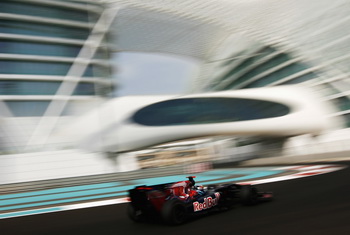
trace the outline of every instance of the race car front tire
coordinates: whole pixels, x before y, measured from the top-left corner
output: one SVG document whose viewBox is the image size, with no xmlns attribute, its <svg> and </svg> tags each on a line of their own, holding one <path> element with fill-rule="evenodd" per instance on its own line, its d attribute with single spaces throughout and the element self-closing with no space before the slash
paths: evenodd
<svg viewBox="0 0 350 235">
<path fill-rule="evenodd" d="M 167 224 L 176 225 L 181 224 L 185 222 L 188 216 L 186 208 L 184 202 L 181 201 L 177 199 L 173 199 L 166 202 L 163 207 L 161 213 L 163 219 Z"/>
<path fill-rule="evenodd" d="M 240 191 L 240 198 L 241 202 L 245 205 L 254 205 L 258 203 L 258 192 L 256 188 L 250 185 L 242 185 Z"/>
</svg>

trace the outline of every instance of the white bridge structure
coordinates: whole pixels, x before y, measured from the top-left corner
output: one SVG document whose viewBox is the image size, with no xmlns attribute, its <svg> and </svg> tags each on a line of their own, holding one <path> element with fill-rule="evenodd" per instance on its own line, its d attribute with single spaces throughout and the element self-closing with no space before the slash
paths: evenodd
<svg viewBox="0 0 350 235">
<path fill-rule="evenodd" d="M 317 135 L 323 131 L 332 128 L 336 123 L 329 115 L 331 108 L 328 104 L 321 101 L 317 95 L 310 90 L 299 86 L 280 86 L 276 87 L 215 92 L 177 96 L 139 96 L 116 98 L 78 119 L 67 129 L 62 130 L 66 136 L 69 132 L 79 141 L 82 148 L 94 151 L 120 153 L 142 149 L 152 146 L 174 141 L 199 137 L 226 135 L 272 137 L 289 137 L 304 134 Z"/>
</svg>

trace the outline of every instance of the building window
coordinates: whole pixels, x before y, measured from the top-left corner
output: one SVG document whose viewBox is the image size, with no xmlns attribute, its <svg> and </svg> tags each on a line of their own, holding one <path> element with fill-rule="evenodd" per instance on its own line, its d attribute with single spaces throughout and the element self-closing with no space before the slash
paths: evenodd
<svg viewBox="0 0 350 235">
<path fill-rule="evenodd" d="M 335 102 L 339 109 L 342 111 L 350 110 L 350 99 L 348 97 L 344 96 L 333 100 L 333 102 Z"/>
<path fill-rule="evenodd" d="M 5 101 L 6 104 L 11 111 L 13 115 L 17 117 L 32 116 L 43 116 L 50 102 L 48 101 Z"/>
<path fill-rule="evenodd" d="M 0 42 L 0 53 L 5 53 L 33 55 L 53 56 L 72 57 L 76 57 L 80 50 L 82 46 L 59 45 L 44 43 L 27 42 L 15 41 L 5 40 Z"/>
<path fill-rule="evenodd" d="M 21 41 L 11 40 L 2 40 L 0 43 L 0 53 L 11 54 L 37 55 L 48 56 L 72 57 L 76 57 L 81 50 L 81 46 L 79 45 L 54 44 L 48 43 L 41 43 Z M 99 59 L 109 59 L 109 55 L 106 48 L 99 48 L 95 54 L 94 58 Z"/>
<path fill-rule="evenodd" d="M 304 65 L 299 63 L 295 63 L 277 70 L 276 71 L 265 76 L 255 81 L 246 86 L 243 87 L 245 88 L 249 88 L 262 87 L 274 82 L 279 81 L 279 80 L 304 70 L 308 68 Z M 308 77 L 303 77 L 306 78 Z"/>
<path fill-rule="evenodd" d="M 287 106 L 277 103 L 266 101 L 249 99 L 229 98 L 189 98 L 185 99 L 178 99 L 165 101 L 150 105 L 138 111 L 133 115 L 132 120 L 138 124 L 150 126 L 161 126 L 184 125 L 219 123 L 252 120 L 270 118 L 282 116 L 288 114 L 290 111 Z"/>
<path fill-rule="evenodd" d="M 0 23 L 0 33 L 8 33 L 26 35 L 39 36 L 56 37 L 63 38 L 82 39 L 86 39 L 90 33 L 90 29 L 85 29 L 74 27 L 63 26 L 57 25 L 42 24 L 30 22 L 22 22 L 18 21 L 6 20 L 2 19 Z"/>
<path fill-rule="evenodd" d="M 288 84 L 296 84 L 307 81 L 312 79 L 316 79 L 317 77 L 318 76 L 314 73 L 310 72 L 311 73 L 307 73 L 303 75 L 299 76 L 295 78 L 282 83 L 280 83 L 285 85 Z"/>
<path fill-rule="evenodd" d="M 346 124 L 346 127 L 350 127 L 350 114 L 348 114 L 344 115 L 344 116 Z"/>
<path fill-rule="evenodd" d="M 85 10 L 76 10 L 69 8 L 65 8 L 57 6 L 53 6 L 37 5 L 24 1 L 20 2 L 14 1 L 7 1 L 2 0 L 0 3 L 0 12 L 7 13 L 25 15 L 44 17 L 51 18 L 70 20 L 77 21 L 84 21 L 86 22 L 92 19 L 96 20 L 98 16 L 96 13 L 90 13 Z"/>
<path fill-rule="evenodd" d="M 55 95 L 58 89 L 62 82 L 40 81 L 24 81 L 8 80 L 0 81 L 0 95 Z M 95 95 L 95 85 L 92 83 L 80 82 L 82 83 L 78 83 L 72 95 Z"/>
<path fill-rule="evenodd" d="M 68 72 L 71 66 L 71 63 L 49 62 L 42 62 L 20 61 L 0 61 L 0 74 L 19 74 L 42 75 L 52 75 L 65 76 Z M 86 70 L 83 76 L 86 77 L 106 77 L 110 74 L 109 72 L 109 68 L 107 67 L 95 65 L 89 65 Z"/>
</svg>

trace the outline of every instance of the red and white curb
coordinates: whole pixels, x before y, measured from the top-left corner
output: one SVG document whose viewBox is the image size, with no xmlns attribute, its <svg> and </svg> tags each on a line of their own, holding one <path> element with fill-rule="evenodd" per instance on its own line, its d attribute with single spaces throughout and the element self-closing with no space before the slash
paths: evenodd
<svg viewBox="0 0 350 235">
<path fill-rule="evenodd" d="M 71 205 L 61 206 L 62 210 L 70 210 L 87 208 L 101 206 L 112 205 L 117 204 L 126 203 L 130 201 L 129 198 L 119 198 L 117 199 L 113 199 L 100 201 L 83 203 Z"/>
<path fill-rule="evenodd" d="M 295 173 L 283 176 L 276 177 L 258 180 L 248 181 L 238 183 L 240 184 L 250 184 L 254 185 L 282 181 L 295 179 L 322 174 L 328 173 L 346 168 L 346 166 L 334 165 L 297 165 L 293 166 L 290 166 L 274 168 L 273 170 L 278 170 L 295 171 Z"/>
<path fill-rule="evenodd" d="M 0 219 L 19 217 L 31 215 L 44 214 L 50 213 L 57 212 L 72 210 L 88 208 L 102 206 L 119 204 L 129 202 L 129 198 L 120 198 L 116 199 L 112 199 L 100 201 L 83 203 L 76 204 L 72 205 L 68 205 L 52 207 L 40 208 L 42 209 L 26 210 L 17 212 L 13 212 L 0 214 Z"/>
</svg>

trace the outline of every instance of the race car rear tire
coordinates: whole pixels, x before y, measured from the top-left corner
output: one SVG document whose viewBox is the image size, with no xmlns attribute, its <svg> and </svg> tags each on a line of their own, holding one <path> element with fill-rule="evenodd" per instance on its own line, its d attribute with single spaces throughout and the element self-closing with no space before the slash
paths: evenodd
<svg viewBox="0 0 350 235">
<path fill-rule="evenodd" d="M 129 203 L 127 207 L 127 213 L 129 217 L 132 221 L 137 222 L 137 223 L 142 222 L 142 220 L 143 216 L 141 211 L 135 209 L 134 206 L 133 207 L 131 203 Z"/>
<path fill-rule="evenodd" d="M 242 185 L 240 191 L 240 199 L 242 203 L 242 204 L 247 205 L 254 205 L 258 203 L 258 192 L 256 188 L 251 186 L 252 185 Z"/>
<path fill-rule="evenodd" d="M 184 223 L 187 219 L 188 216 L 185 204 L 182 201 L 175 199 L 171 200 L 170 200 L 165 203 L 161 212 L 162 217 L 163 219 L 167 224 L 176 225 Z"/>
</svg>

